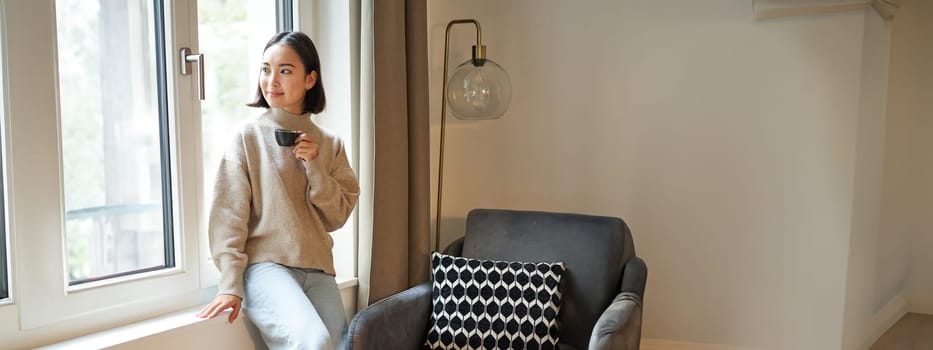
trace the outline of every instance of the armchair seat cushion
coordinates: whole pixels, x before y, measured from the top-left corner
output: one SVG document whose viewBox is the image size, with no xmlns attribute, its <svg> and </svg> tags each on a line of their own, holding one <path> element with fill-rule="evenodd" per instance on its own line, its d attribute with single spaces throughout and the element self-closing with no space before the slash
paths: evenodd
<svg viewBox="0 0 933 350">
<path fill-rule="evenodd" d="M 431 323 L 424 348 L 431 349 L 528 348 L 555 349 L 559 340 L 558 315 L 560 307 L 561 292 L 559 287 L 561 276 L 565 269 L 563 262 L 542 263 L 512 262 L 472 259 L 432 253 L 432 272 L 434 276 L 432 287 L 432 306 Z"/>
</svg>

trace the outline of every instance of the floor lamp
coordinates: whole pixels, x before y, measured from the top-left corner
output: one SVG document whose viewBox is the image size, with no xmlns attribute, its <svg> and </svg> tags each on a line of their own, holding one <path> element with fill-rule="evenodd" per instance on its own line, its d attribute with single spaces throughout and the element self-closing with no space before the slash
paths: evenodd
<svg viewBox="0 0 933 350">
<path fill-rule="evenodd" d="M 485 47 L 482 43 L 482 34 L 481 27 L 478 21 L 474 19 L 457 19 L 449 22 L 446 27 L 445 42 L 443 83 L 441 97 L 441 122 L 438 169 L 436 213 L 436 223 L 434 235 L 435 251 L 439 251 L 440 239 L 444 162 L 445 139 L 446 129 L 446 110 L 448 101 L 455 117 L 466 120 L 495 119 L 501 117 L 507 109 L 511 98 L 511 85 L 507 74 L 498 64 L 486 57 Z M 451 27 L 460 24 L 473 24 L 476 31 L 476 43 L 472 48 L 472 58 L 462 63 L 456 68 L 448 81 L 449 48 Z"/>
</svg>

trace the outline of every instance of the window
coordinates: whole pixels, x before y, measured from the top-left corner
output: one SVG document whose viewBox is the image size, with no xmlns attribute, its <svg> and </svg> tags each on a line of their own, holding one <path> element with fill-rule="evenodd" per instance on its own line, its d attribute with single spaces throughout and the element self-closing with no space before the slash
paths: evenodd
<svg viewBox="0 0 933 350">
<path fill-rule="evenodd" d="M 230 140 L 229 129 L 249 114 L 259 112 L 253 108 L 244 108 L 245 104 L 253 100 L 258 82 L 258 73 L 265 44 L 277 31 L 292 31 L 294 10 L 290 1 L 276 0 L 276 7 L 268 6 L 269 0 L 210 1 L 202 0 L 198 4 L 198 32 L 200 48 L 210 61 L 206 65 L 206 99 L 201 102 L 201 121 L 204 197 L 202 217 L 206 217 L 217 167 L 224 148 Z M 348 82 L 351 78 L 350 73 L 348 31 L 336 29 L 296 28 L 309 34 L 315 42 L 321 57 L 327 97 L 327 106 L 323 114 L 313 117 L 315 122 L 337 132 L 344 141 L 348 154 L 352 154 L 351 113 Z M 352 217 L 345 226 L 333 234 L 335 267 L 339 278 L 355 277 L 355 245 L 354 226 Z M 349 18 L 349 5 L 319 3 L 312 7 L 309 2 L 299 2 L 303 13 L 327 13 L 326 17 Z M 202 239 L 203 270 L 207 272 L 204 281 L 209 283 L 216 279 L 216 272 L 210 259 L 205 235 Z M 247 38 L 245 41 L 230 41 L 229 37 Z M 327 19 L 336 23 L 340 21 Z"/>
<path fill-rule="evenodd" d="M 56 0 L 60 112 L 67 265 L 67 280 L 73 285 L 113 277 L 174 266 L 170 180 L 166 112 L 159 103 L 165 85 L 156 73 L 165 69 L 161 41 L 156 39 L 154 10 L 152 1 L 104 1 Z"/>
<path fill-rule="evenodd" d="M 204 181 L 205 198 L 210 198 L 216 169 L 224 148 L 232 136 L 229 132 L 236 123 L 246 118 L 252 109 L 244 106 L 253 100 L 258 80 L 258 70 L 261 64 L 262 52 L 266 43 L 276 32 L 275 7 L 263 6 L 268 0 L 250 1 L 202 1 L 198 5 L 198 27 L 200 50 L 211 60 L 206 65 L 206 98 L 201 103 L 201 111 Z M 247 38 L 247 41 L 227 40 L 231 37 Z"/>
<path fill-rule="evenodd" d="M 196 17 L 193 0 L 100 0 L 94 1 L 58 0 L 35 2 L 3 2 L 6 85 L 6 157 L 9 226 L 14 292 L 6 305 L 0 305 L 0 334 L 0 348 L 29 348 L 60 336 L 63 329 L 91 331 L 105 325 L 136 320 L 204 302 L 198 248 L 199 136 L 197 132 L 197 76 L 181 76 L 178 58 L 181 47 L 197 48 L 196 31 L 187 24 Z"/>
<path fill-rule="evenodd" d="M 205 54 L 207 62 L 205 68 L 205 86 L 206 98 L 200 102 L 202 175 L 203 191 L 200 217 L 207 218 L 217 168 L 224 149 L 232 136 L 229 132 L 236 123 L 248 117 L 252 109 L 245 105 L 253 100 L 258 80 L 258 68 L 261 64 L 262 52 L 266 42 L 277 32 L 277 12 L 282 12 L 291 6 L 281 6 L 277 0 L 274 7 L 269 0 L 200 0 L 198 4 L 198 32 L 200 52 Z M 210 257 L 206 218 L 201 226 L 202 281 L 206 285 L 215 284 L 219 274 Z M 247 40 L 229 40 L 230 37 L 244 38 Z"/>
</svg>

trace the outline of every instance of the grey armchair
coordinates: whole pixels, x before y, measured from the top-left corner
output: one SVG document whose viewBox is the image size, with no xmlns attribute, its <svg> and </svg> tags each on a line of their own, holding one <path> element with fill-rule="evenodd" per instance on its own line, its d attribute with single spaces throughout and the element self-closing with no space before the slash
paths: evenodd
<svg viewBox="0 0 933 350">
<path fill-rule="evenodd" d="M 507 210 L 477 209 L 468 213 L 465 235 L 446 248 L 446 254 L 479 259 L 536 262 L 565 262 L 567 269 L 561 280 L 562 299 L 559 320 L 561 336 L 560 349 L 638 349 L 641 335 L 642 305 L 647 274 L 646 264 L 635 254 L 632 236 L 626 224 L 620 218 L 574 214 Z M 409 350 L 421 348 L 428 332 L 431 312 L 431 283 L 427 282 L 386 298 L 370 305 L 355 316 L 350 323 L 347 341 L 350 349 L 400 349 Z"/>
</svg>

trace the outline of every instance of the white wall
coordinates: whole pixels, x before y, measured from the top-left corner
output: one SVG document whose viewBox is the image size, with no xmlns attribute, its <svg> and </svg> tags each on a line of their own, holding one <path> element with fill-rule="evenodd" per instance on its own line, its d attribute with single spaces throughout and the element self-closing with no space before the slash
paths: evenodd
<svg viewBox="0 0 933 350">
<path fill-rule="evenodd" d="M 878 132 L 883 133 L 883 156 L 873 153 L 859 153 L 856 190 L 857 197 L 853 212 L 853 225 L 847 286 L 844 348 L 865 349 L 905 312 L 933 313 L 933 283 L 929 278 L 933 264 L 929 251 L 933 244 L 931 231 L 933 204 L 933 145 L 929 136 L 933 128 L 930 118 L 933 114 L 933 46 L 927 35 L 933 32 L 933 2 L 918 0 L 899 1 L 900 9 L 890 27 L 890 41 L 880 36 L 884 31 L 867 17 L 863 77 L 875 81 L 888 79 L 886 90 L 886 125 L 877 125 L 863 132 L 861 121 L 859 132 L 861 150 L 864 134 L 866 142 L 879 143 Z M 872 102 L 879 93 L 874 85 L 863 80 L 863 93 L 869 86 L 870 94 L 863 94 L 862 103 L 869 103 L 868 110 L 875 110 L 880 106 Z M 889 44 L 889 70 L 886 77 L 870 70 L 872 66 L 882 65 L 884 47 Z M 877 193 L 874 186 L 881 168 L 883 172 L 881 200 L 876 202 Z M 868 125 L 878 123 L 870 120 Z"/>
<path fill-rule="evenodd" d="M 933 2 L 926 0 L 904 0 L 892 25 L 891 62 L 888 116 L 889 120 L 885 185 L 886 189 L 885 200 L 884 231 L 878 242 L 880 258 L 879 287 L 883 293 L 879 297 L 880 303 L 890 296 L 892 290 L 908 288 L 910 311 L 933 314 L 933 256 L 930 252 L 933 247 L 933 151 L 933 59 L 933 40 L 929 37 L 933 30 Z"/>
<path fill-rule="evenodd" d="M 933 206 L 933 143 L 929 136 L 933 130 L 933 99 L 933 43 L 927 36 L 933 32 L 933 3 L 921 0 L 899 0 L 900 7 L 895 19 L 890 25 L 889 43 L 879 36 L 883 32 L 877 24 L 866 22 L 864 78 L 880 80 L 888 79 L 886 95 L 886 125 L 878 125 L 863 133 L 860 122 L 860 149 L 865 134 L 870 143 L 877 143 L 877 132 L 883 132 L 883 156 L 860 152 L 857 169 L 856 201 L 853 211 L 853 225 L 847 286 L 844 348 L 865 349 L 905 312 L 933 313 L 933 283 L 929 278 L 933 264 L 929 251 L 933 244 L 931 231 Z M 870 71 L 872 65 L 881 65 L 882 55 L 875 54 L 889 44 L 889 70 L 886 78 Z M 875 184 L 880 169 L 884 169 L 880 205 L 876 205 L 874 187 L 858 185 Z M 862 98 L 862 103 L 871 103 L 878 94 L 873 85 L 862 81 L 863 92 L 868 85 L 872 90 Z M 867 107 L 873 111 L 878 105 Z"/>
<path fill-rule="evenodd" d="M 767 349 L 836 349 L 842 347 L 846 282 L 852 226 L 878 219 L 854 219 L 853 213 L 873 210 L 870 199 L 879 197 L 877 172 L 856 172 L 878 164 L 882 145 L 878 131 L 861 129 L 864 123 L 878 125 L 878 116 L 859 113 L 879 103 L 860 104 L 866 11 L 860 11 L 753 22 L 751 1 L 728 0 L 508 1 L 483 0 L 467 2 L 433 1 L 428 4 L 432 112 L 435 136 L 438 131 L 444 26 L 453 18 L 477 18 L 482 24 L 489 57 L 507 68 L 513 83 L 513 102 L 504 119 L 474 122 L 448 120 L 442 246 L 462 233 L 462 219 L 472 207 L 499 207 L 579 212 L 623 217 L 632 228 L 638 254 L 646 259 L 649 269 L 643 337 Z M 453 62 L 467 60 L 473 34 L 470 27 L 459 27 L 452 41 Z"/>
<path fill-rule="evenodd" d="M 876 304 L 879 272 L 891 273 L 891 269 L 878 263 L 879 250 L 878 243 L 881 230 L 882 201 L 885 149 L 886 107 L 888 84 L 890 30 L 888 25 L 879 15 L 867 15 L 865 21 L 860 88 L 855 174 L 845 300 L 843 349 L 867 348 L 904 313 L 902 299 L 892 299 L 901 295 L 901 290 L 887 298 L 885 302 L 891 301 L 889 309 L 884 311 Z"/>
</svg>

